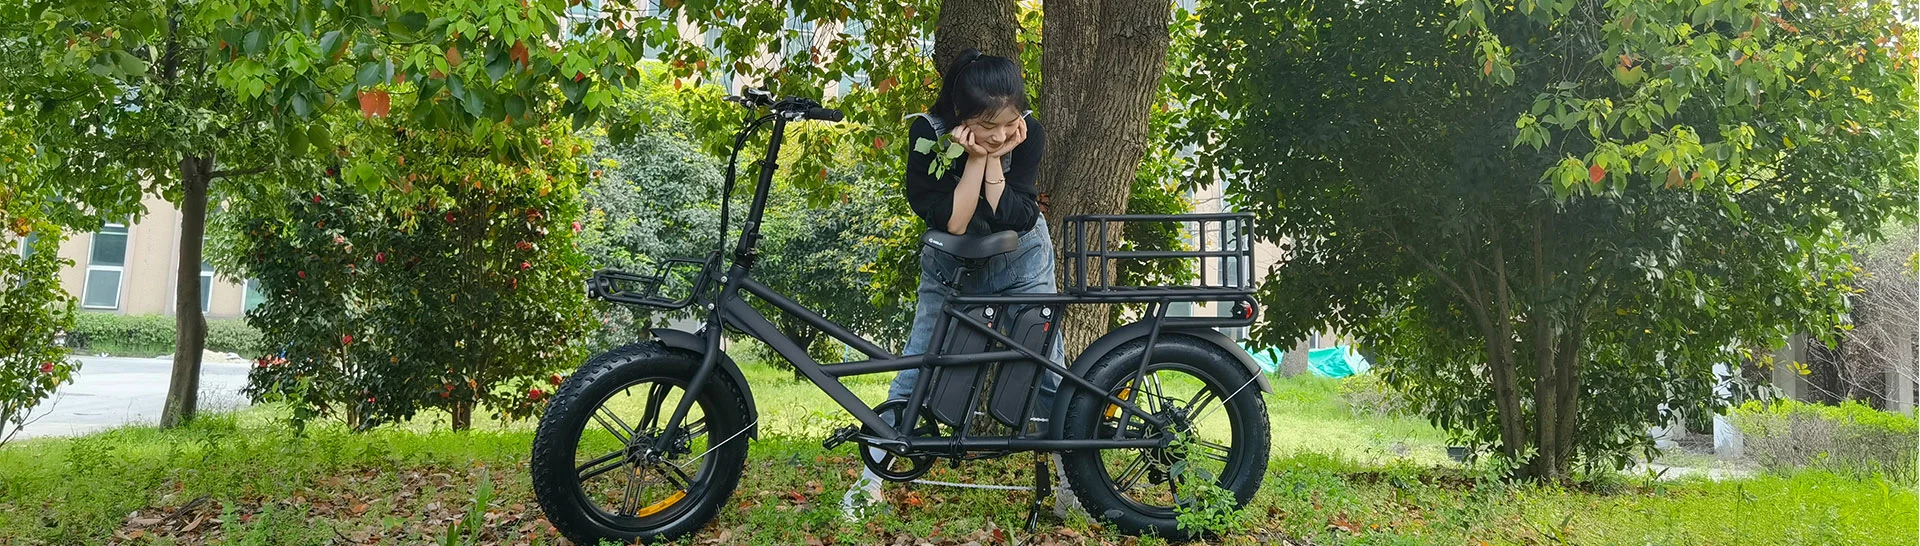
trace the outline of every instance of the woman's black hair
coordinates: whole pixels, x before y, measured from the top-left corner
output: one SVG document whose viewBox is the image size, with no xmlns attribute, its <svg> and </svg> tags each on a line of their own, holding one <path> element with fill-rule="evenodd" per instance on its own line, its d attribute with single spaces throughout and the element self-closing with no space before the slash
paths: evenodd
<svg viewBox="0 0 1920 546">
<path fill-rule="evenodd" d="M 1030 108 L 1018 64 L 1009 58 L 981 54 L 977 49 L 967 49 L 955 58 L 945 74 L 943 84 L 937 99 L 930 109 L 930 113 L 955 126 L 984 112 L 1010 106 L 1023 113 Z"/>
</svg>

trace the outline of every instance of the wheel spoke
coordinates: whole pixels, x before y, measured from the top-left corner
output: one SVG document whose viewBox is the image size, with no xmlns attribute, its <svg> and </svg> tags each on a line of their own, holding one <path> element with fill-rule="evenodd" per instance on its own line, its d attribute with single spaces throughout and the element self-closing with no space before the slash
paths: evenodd
<svg viewBox="0 0 1920 546">
<path fill-rule="evenodd" d="M 625 463 L 625 448 L 599 457 L 577 466 L 578 481 L 585 482 L 600 475 L 618 468 Z"/>
<path fill-rule="evenodd" d="M 1124 492 L 1132 489 L 1135 481 L 1146 475 L 1150 465 L 1150 457 L 1145 453 L 1137 453 L 1136 458 L 1124 468 L 1120 476 L 1114 480 L 1118 490 Z"/>
<path fill-rule="evenodd" d="M 634 431 L 609 408 L 602 405 L 593 415 L 594 419 L 616 437 L 623 446 L 629 444 Z"/>
<path fill-rule="evenodd" d="M 656 469 L 664 469 L 668 472 L 661 473 L 662 477 L 670 484 L 678 488 L 682 491 L 691 491 L 692 478 L 676 465 L 669 463 L 663 462 L 656 465 Z"/>
<path fill-rule="evenodd" d="M 662 404 L 671 390 L 672 385 L 665 383 L 655 383 L 648 394 L 645 411 L 639 428 L 641 432 L 649 431 L 657 427 Z"/>
<path fill-rule="evenodd" d="M 684 426 L 685 430 L 684 434 L 684 438 L 689 442 L 706 434 L 708 430 L 706 419 L 702 418 Z"/>
<path fill-rule="evenodd" d="M 1204 388 L 1187 405 L 1184 409 L 1185 414 L 1195 418 L 1196 424 L 1198 415 L 1202 412 L 1210 411 L 1212 404 L 1219 400 L 1212 389 Z"/>
<path fill-rule="evenodd" d="M 1227 462 L 1231 449 L 1227 446 L 1217 443 L 1190 437 L 1189 441 L 1199 448 L 1203 455 L 1209 458 L 1222 462 Z"/>
<path fill-rule="evenodd" d="M 1164 394 L 1163 390 L 1163 386 L 1160 380 L 1158 372 L 1151 372 L 1143 382 L 1150 384 L 1149 394 L 1153 400 L 1152 407 L 1146 409 L 1147 412 L 1157 414 L 1162 412 L 1166 407 L 1165 403 L 1167 399 Z"/>
<path fill-rule="evenodd" d="M 628 465 L 626 492 L 618 515 L 625 516 L 631 516 L 638 512 L 641 486 L 642 482 L 638 478 L 638 465 Z"/>
</svg>

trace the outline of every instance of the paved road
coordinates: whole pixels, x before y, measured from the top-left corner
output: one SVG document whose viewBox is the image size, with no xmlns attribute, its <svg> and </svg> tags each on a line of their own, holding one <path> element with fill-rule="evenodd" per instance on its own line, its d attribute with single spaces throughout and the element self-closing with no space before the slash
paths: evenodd
<svg viewBox="0 0 1920 546">
<path fill-rule="evenodd" d="M 164 357 L 155 359 L 104 357 L 79 357 L 82 364 L 72 383 L 63 386 L 51 397 L 35 408 L 29 422 L 15 438 L 78 435 L 125 424 L 157 422 L 163 406 L 170 376 L 171 360 Z M 230 409 L 244 406 L 246 401 L 239 391 L 245 385 L 248 366 L 245 362 L 218 362 L 208 359 L 203 365 L 199 399 L 202 410 Z"/>
</svg>

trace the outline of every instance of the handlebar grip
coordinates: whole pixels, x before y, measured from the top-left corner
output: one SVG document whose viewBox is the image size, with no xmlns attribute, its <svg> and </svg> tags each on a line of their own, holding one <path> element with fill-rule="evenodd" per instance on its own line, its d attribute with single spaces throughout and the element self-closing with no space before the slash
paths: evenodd
<svg viewBox="0 0 1920 546">
<path fill-rule="evenodd" d="M 821 107 L 808 108 L 804 113 L 805 119 L 833 122 L 838 122 L 843 120 L 844 116 L 843 112 L 833 109 Z"/>
</svg>

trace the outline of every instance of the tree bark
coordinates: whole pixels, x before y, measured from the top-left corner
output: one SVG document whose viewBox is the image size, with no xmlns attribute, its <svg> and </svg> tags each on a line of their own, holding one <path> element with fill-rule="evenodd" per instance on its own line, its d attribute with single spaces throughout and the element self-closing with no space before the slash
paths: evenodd
<svg viewBox="0 0 1920 546">
<path fill-rule="evenodd" d="M 1502 450 L 1511 459 L 1517 459 L 1527 444 L 1518 383 L 1515 348 L 1513 343 L 1514 331 L 1513 311 L 1503 249 L 1500 243 L 1498 230 L 1492 230 L 1493 238 L 1494 298 L 1496 305 L 1494 316 L 1495 336 L 1488 341 L 1495 393 L 1495 397 L 1502 440 Z"/>
<path fill-rule="evenodd" d="M 1044 5 L 1045 47 L 1042 53 L 1042 119 L 1048 129 L 1049 143 L 1038 182 L 1039 190 L 1050 197 L 1046 212 L 1055 224 L 1069 215 L 1125 212 L 1135 175 L 1148 143 L 1149 112 L 1165 70 L 1171 4 L 1159 0 L 1047 0 Z M 1073 306 L 1068 309 L 1062 328 L 1068 354 L 1075 354 L 1107 331 L 1108 306 Z M 1055 236 L 1056 273 L 1065 273 L 1065 236 Z"/>
<path fill-rule="evenodd" d="M 965 49 L 974 48 L 985 54 L 1019 59 L 1019 48 L 1017 40 L 1018 23 L 1016 3 L 1012 0 L 942 0 L 940 16 L 936 27 L 934 53 L 935 69 L 943 74 L 953 60 Z"/>
<path fill-rule="evenodd" d="M 1552 283 L 1545 264 L 1545 229 L 1542 212 L 1536 211 L 1531 231 L 1532 251 L 1532 301 L 1528 311 L 1528 319 L 1533 328 L 1532 339 L 1535 373 L 1533 392 L 1535 415 L 1533 434 L 1537 448 L 1533 474 L 1540 478 L 1557 479 L 1562 468 L 1558 428 L 1560 421 L 1558 397 L 1560 393 L 1559 375 L 1561 371 L 1556 358 L 1556 350 L 1562 349 L 1560 338 L 1556 336 L 1552 305 L 1548 300 L 1546 287 Z"/>
<path fill-rule="evenodd" d="M 205 340 L 206 326 L 200 303 L 202 295 L 199 281 L 203 256 L 208 188 L 215 158 L 209 156 L 185 156 L 180 163 L 181 183 L 183 190 L 176 286 L 176 342 L 169 388 L 160 422 L 161 427 L 170 428 L 189 422 L 197 411 L 197 395 Z"/>
<path fill-rule="evenodd" d="M 474 403 L 470 401 L 460 401 L 454 403 L 451 412 L 451 429 L 456 432 L 469 430 L 471 426 L 472 411 L 474 407 Z"/>
<path fill-rule="evenodd" d="M 1558 477 L 1568 475 L 1577 435 L 1581 368 L 1584 362 L 1584 309 L 1577 309 L 1569 317 L 1564 339 L 1557 358 L 1559 363 L 1557 403 L 1558 421 L 1554 440 L 1558 448 L 1559 468 L 1555 470 Z"/>
</svg>

